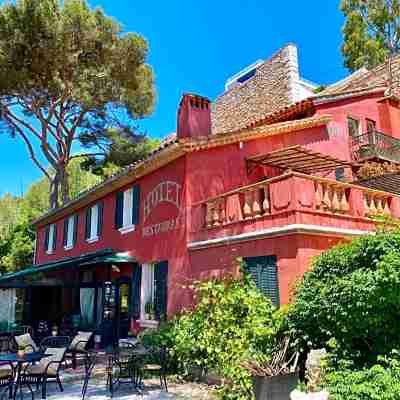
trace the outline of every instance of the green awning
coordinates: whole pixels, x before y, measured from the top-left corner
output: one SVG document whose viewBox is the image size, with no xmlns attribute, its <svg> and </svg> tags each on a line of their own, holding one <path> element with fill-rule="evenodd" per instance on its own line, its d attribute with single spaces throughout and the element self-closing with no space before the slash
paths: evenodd
<svg viewBox="0 0 400 400">
<path fill-rule="evenodd" d="M 135 262 L 134 258 L 129 256 L 124 253 L 117 253 L 112 249 L 104 249 L 92 253 L 88 253 L 81 256 L 67 258 L 54 262 L 36 265 L 28 267 L 18 272 L 6 274 L 0 276 L 0 288 L 11 287 L 16 286 L 17 283 L 23 282 L 25 278 L 32 278 L 36 275 L 51 272 L 62 270 L 74 270 L 72 269 L 98 264 L 107 264 L 120 263 Z"/>
</svg>

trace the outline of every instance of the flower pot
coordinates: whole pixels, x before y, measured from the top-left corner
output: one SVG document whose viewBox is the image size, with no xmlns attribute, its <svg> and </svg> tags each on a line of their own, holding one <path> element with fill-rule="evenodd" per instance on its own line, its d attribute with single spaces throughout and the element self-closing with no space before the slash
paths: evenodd
<svg viewBox="0 0 400 400">
<path fill-rule="evenodd" d="M 23 350 L 18 350 L 17 355 L 17 357 L 22 358 L 25 356 L 25 351 Z"/>
<path fill-rule="evenodd" d="M 298 375 L 299 374 L 295 373 L 283 375 L 270 377 L 258 376 L 253 376 L 253 388 L 256 400 L 288 400 L 290 397 L 290 393 L 297 387 L 298 381 Z"/>
</svg>

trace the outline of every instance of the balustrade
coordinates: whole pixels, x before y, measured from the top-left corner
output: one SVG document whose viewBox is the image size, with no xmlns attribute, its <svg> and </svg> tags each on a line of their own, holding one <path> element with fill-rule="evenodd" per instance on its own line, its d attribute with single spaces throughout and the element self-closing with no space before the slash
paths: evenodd
<svg viewBox="0 0 400 400">
<path fill-rule="evenodd" d="M 232 192 L 226 195 L 205 203 L 206 211 L 205 223 L 207 227 L 214 227 L 243 220 L 248 220 L 260 217 L 270 213 L 270 198 L 268 185 L 263 185 L 255 186 L 245 189 Z"/>
<path fill-rule="evenodd" d="M 314 185 L 315 189 L 315 198 L 316 208 L 321 211 L 337 213 L 348 213 L 350 210 L 348 199 L 348 191 L 345 186 L 340 185 L 336 182 L 329 183 L 325 181 L 315 181 Z"/>
<path fill-rule="evenodd" d="M 370 217 L 378 215 L 392 215 L 391 204 L 394 194 L 373 190 L 355 185 L 298 173 L 292 172 L 282 177 L 276 177 L 260 183 L 235 190 L 204 202 L 205 212 L 205 226 L 209 228 L 221 226 L 241 221 L 248 221 L 271 215 L 273 210 L 277 213 L 281 212 L 281 208 L 277 207 L 276 198 L 274 200 L 274 207 L 271 205 L 270 187 L 280 181 L 297 177 L 302 179 L 292 181 L 296 186 L 293 191 L 294 198 L 303 190 L 307 192 L 301 194 L 311 200 L 310 205 L 314 210 L 325 213 Z M 303 204 L 299 197 L 299 202 L 294 201 L 291 206 Z M 305 184 L 304 180 L 312 181 L 311 185 Z M 303 210 L 299 207 L 298 211 Z"/>
</svg>

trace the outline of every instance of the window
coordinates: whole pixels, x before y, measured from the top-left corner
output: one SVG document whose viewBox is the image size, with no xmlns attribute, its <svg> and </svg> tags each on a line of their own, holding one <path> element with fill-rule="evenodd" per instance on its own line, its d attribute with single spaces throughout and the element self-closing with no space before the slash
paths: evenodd
<svg viewBox="0 0 400 400">
<path fill-rule="evenodd" d="M 57 232 L 56 228 L 56 224 L 51 224 L 46 228 L 45 237 L 45 251 L 47 254 L 51 254 L 55 251 L 56 247 L 57 238 L 56 237 Z"/>
<path fill-rule="evenodd" d="M 360 135 L 360 121 L 357 119 L 350 117 L 348 117 L 348 126 L 349 136 L 353 138 L 354 138 Z"/>
<path fill-rule="evenodd" d="M 376 121 L 375 121 L 371 119 L 366 119 L 367 129 L 367 133 L 372 133 L 376 131 Z"/>
<path fill-rule="evenodd" d="M 257 287 L 263 294 L 270 298 L 273 304 L 279 308 L 280 302 L 278 278 L 277 263 L 277 257 L 273 255 L 270 256 L 250 257 L 244 257 L 244 262 L 246 266 L 246 269 L 251 275 L 254 280 Z"/>
<path fill-rule="evenodd" d="M 78 219 L 78 215 L 77 214 L 67 218 L 64 220 L 63 239 L 64 248 L 65 250 L 69 250 L 73 248 L 76 242 L 77 236 Z"/>
<path fill-rule="evenodd" d="M 87 208 L 86 213 L 85 233 L 85 237 L 86 241 L 90 243 L 94 242 L 98 240 L 102 233 L 103 217 L 103 212 L 104 206 L 103 202 L 101 202 L 91 207 Z"/>
<path fill-rule="evenodd" d="M 134 269 L 133 290 L 137 292 L 137 289 L 140 288 L 140 314 L 138 315 L 137 305 L 135 305 L 139 297 L 139 293 L 134 294 L 134 302 L 133 311 L 135 317 L 140 316 L 141 321 L 165 320 L 167 313 L 167 292 L 168 270 L 168 262 L 164 261 L 159 263 L 145 264 Z"/>
<path fill-rule="evenodd" d="M 117 229 L 122 233 L 126 233 L 134 230 L 139 221 L 140 192 L 138 184 L 133 187 L 122 192 L 118 192 L 116 197 L 116 201 L 115 224 Z"/>
</svg>

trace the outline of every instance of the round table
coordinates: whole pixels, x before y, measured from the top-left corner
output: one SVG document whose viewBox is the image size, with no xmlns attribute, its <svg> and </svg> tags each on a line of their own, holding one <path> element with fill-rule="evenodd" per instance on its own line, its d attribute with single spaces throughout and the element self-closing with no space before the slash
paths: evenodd
<svg viewBox="0 0 400 400">
<path fill-rule="evenodd" d="M 22 388 L 23 384 L 22 373 L 22 368 L 24 364 L 30 364 L 35 362 L 39 362 L 42 358 L 51 356 L 50 354 L 46 354 L 42 352 L 32 352 L 30 353 L 25 353 L 22 357 L 15 353 L 0 355 L 0 362 L 6 362 L 11 363 L 16 366 L 15 371 L 16 371 L 13 385 L 14 387 L 13 395 L 13 399 L 15 400 L 17 395 L 18 389 L 19 391 L 21 400 L 23 397 Z M 30 385 L 27 381 L 26 384 L 31 394 L 32 400 L 34 399 L 34 394 Z"/>
</svg>

